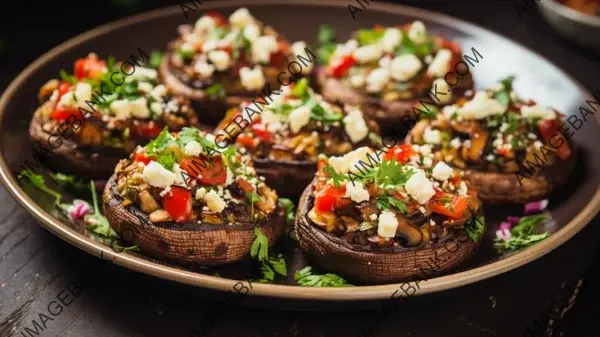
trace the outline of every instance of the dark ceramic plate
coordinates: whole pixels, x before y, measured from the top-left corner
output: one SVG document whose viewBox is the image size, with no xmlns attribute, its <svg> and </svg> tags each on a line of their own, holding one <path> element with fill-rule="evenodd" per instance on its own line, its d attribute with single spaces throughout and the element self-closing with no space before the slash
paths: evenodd
<svg viewBox="0 0 600 337">
<path fill-rule="evenodd" d="M 31 146 L 27 132 L 29 121 L 36 106 L 38 89 L 47 79 L 55 77 L 61 68 L 70 68 L 74 60 L 92 51 L 104 57 L 111 54 L 122 60 L 137 52 L 139 47 L 145 50 L 164 49 L 168 41 L 175 36 L 177 26 L 187 21 L 179 6 L 140 15 L 103 26 L 67 41 L 44 55 L 26 69 L 13 81 L 0 100 L 0 120 L 1 144 L 0 173 L 8 190 L 43 226 L 70 243 L 90 253 L 134 270 L 182 283 L 224 291 L 231 290 L 246 265 L 240 264 L 232 267 L 232 279 L 216 277 L 160 263 L 138 254 L 118 253 L 84 235 L 75 228 L 54 218 L 52 209 L 36 191 L 25 191 L 17 184 L 14 174 L 25 160 L 31 161 Z M 470 56 L 473 47 L 484 57 L 471 68 L 479 88 L 483 88 L 510 74 L 517 75 L 516 88 L 522 95 L 554 107 L 568 114 L 579 114 L 579 106 L 584 106 L 592 97 L 580 84 L 542 57 L 517 44 L 481 28 L 440 14 L 400 6 L 371 3 L 356 21 L 352 20 L 345 2 L 279 0 L 275 1 L 241 1 L 205 3 L 202 10 L 218 10 L 227 15 L 240 6 L 247 6 L 255 16 L 278 29 L 291 40 L 305 40 L 314 42 L 320 24 L 329 24 L 336 28 L 341 38 L 346 39 L 352 30 L 377 24 L 396 25 L 420 19 L 433 31 L 459 41 Z M 600 162 L 600 129 L 596 120 L 591 118 L 572 136 L 581 149 L 576 171 L 565 185 L 550 196 L 550 210 L 555 221 L 547 229 L 553 233 L 551 237 L 532 247 L 514 254 L 498 255 L 492 248 L 493 234 L 502 220 L 508 215 L 522 214 L 522 207 L 486 208 L 489 226 L 482 247 L 468 264 L 451 274 L 431 279 L 421 284 L 418 295 L 447 290 L 491 278 L 532 262 L 561 245 L 578 233 L 593 217 L 600 207 L 598 185 Z M 399 285 L 362 286 L 351 288 L 300 288 L 295 286 L 254 284 L 251 294 L 266 297 L 322 301 L 373 300 L 389 298 Z M 294 260 L 289 265 L 297 268 L 304 258 L 295 249 Z M 191 23 L 200 13 L 191 13 Z"/>
</svg>

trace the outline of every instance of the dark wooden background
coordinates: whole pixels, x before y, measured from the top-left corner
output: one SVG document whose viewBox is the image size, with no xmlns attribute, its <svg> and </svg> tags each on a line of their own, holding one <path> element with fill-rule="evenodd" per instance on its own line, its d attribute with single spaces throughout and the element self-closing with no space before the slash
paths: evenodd
<svg viewBox="0 0 600 337">
<path fill-rule="evenodd" d="M 215 324 L 207 336 L 355 336 L 357 331 L 374 312 L 368 310 L 313 312 L 285 311 L 285 304 L 280 304 L 279 309 L 231 308 L 222 316 L 210 317 L 216 310 L 216 302 L 205 300 L 193 289 L 136 273 L 91 256 L 69 245 L 40 226 L 0 186 L 0 336 L 194 336 L 189 332 L 207 319 Z M 117 0 L 80 2 L 76 3 L 3 0 L 0 6 L 0 86 L 2 90 L 26 65 L 57 44 L 101 24 L 139 12 L 168 5 L 167 1 Z M 533 8 L 520 19 L 513 4 L 525 5 L 523 1 L 453 1 L 396 1 L 445 13 L 479 24 L 528 46 L 546 57 L 580 81 L 591 92 L 600 89 L 599 54 L 571 44 L 556 35 Z M 591 267 L 587 273 L 576 303 L 555 326 L 553 336 L 600 336 L 596 315 L 600 310 L 600 268 Z M 493 314 L 481 313 L 477 306 L 460 312 L 442 312 L 444 325 L 440 324 L 435 336 L 505 336 L 498 331 L 486 328 L 485 321 L 494 320 Z M 430 336 L 431 326 L 442 320 L 439 309 L 432 316 L 422 315 L 417 319 L 424 325 L 423 331 L 402 329 L 398 324 L 400 312 L 385 317 L 377 328 L 376 336 Z M 555 260 L 542 260 L 537 268 L 550 279 L 560 278 Z M 505 321 L 523 322 L 534 317 L 521 317 L 517 301 L 512 317 L 496 317 Z M 587 231 L 576 238 L 579 242 L 599 241 Z M 332 15 L 347 15 L 351 19 L 348 13 L 332 13 Z M 32 319 L 40 325 L 37 332 Z M 600 225 L 597 218 L 590 226 Z M 596 258 L 595 267 L 600 266 L 600 259 Z M 569 264 L 573 262 L 566 259 L 560 263 Z M 551 254 L 563 254 L 560 249 Z"/>
</svg>

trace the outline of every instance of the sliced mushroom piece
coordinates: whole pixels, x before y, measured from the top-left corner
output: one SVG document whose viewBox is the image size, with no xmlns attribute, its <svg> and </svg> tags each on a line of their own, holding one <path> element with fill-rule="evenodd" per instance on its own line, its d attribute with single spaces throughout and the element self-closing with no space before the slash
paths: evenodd
<svg viewBox="0 0 600 337">
<path fill-rule="evenodd" d="M 141 209 L 146 213 L 151 213 L 160 208 L 160 206 L 158 203 L 150 193 L 148 190 L 144 190 L 138 194 L 138 202 L 139 204 Z"/>
<path fill-rule="evenodd" d="M 398 222 L 398 226 L 396 231 L 396 235 L 404 238 L 407 242 L 407 246 L 412 247 L 418 247 L 423 241 L 423 236 L 420 230 L 409 223 L 405 218 L 401 216 L 397 216 Z"/>
</svg>

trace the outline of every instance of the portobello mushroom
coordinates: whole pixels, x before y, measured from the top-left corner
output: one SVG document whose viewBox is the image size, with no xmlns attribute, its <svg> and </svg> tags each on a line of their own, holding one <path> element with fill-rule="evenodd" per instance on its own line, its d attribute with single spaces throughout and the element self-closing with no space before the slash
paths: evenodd
<svg viewBox="0 0 600 337">
<path fill-rule="evenodd" d="M 191 99 L 194 108 L 202 115 L 202 120 L 208 124 L 215 125 L 223 118 L 223 112 L 247 100 L 255 99 L 267 85 L 277 87 L 278 81 L 286 81 L 294 76 L 286 74 L 286 68 L 295 75 L 310 74 L 312 63 L 308 64 L 295 62 L 291 69 L 288 63 L 295 60 L 292 51 L 304 55 L 306 44 L 302 42 L 297 42 L 291 45 L 272 28 L 255 19 L 246 8 L 240 8 L 227 19 L 221 14 L 214 12 L 208 12 L 198 19 L 194 26 L 184 25 L 179 27 L 179 37 L 170 43 L 160 68 L 161 75 L 166 85 L 178 94 Z"/>
<path fill-rule="evenodd" d="M 101 60 L 94 54 L 90 54 L 86 57 L 76 61 L 74 75 L 61 72 L 62 79 L 52 79 L 41 88 L 39 94 L 41 105 L 35 112 L 30 124 L 29 133 L 32 140 L 44 148 L 51 149 L 53 154 L 47 157 L 45 164 L 59 171 L 78 174 L 94 179 L 105 179 L 110 176 L 119 160 L 126 157 L 138 145 L 142 145 L 158 135 L 164 127 L 174 132 L 185 126 L 197 124 L 197 118 L 187 99 L 173 95 L 166 87 L 157 83 L 157 71 L 151 68 L 135 67 L 130 75 L 124 75 L 112 58 Z M 113 76 L 114 82 L 110 80 L 113 73 L 121 76 Z"/>
<path fill-rule="evenodd" d="M 386 151 L 360 148 L 342 157 L 332 157 L 322 163 L 313 181 L 305 190 L 300 199 L 294 227 L 300 246 L 311 256 L 315 263 L 344 277 L 366 283 L 389 283 L 426 278 L 444 273 L 456 267 L 471 256 L 480 243 L 486 225 L 482 215 L 482 206 L 475 192 L 462 179 L 462 173 L 451 168 L 443 162 L 434 160 L 430 153 L 417 151 L 410 145 L 399 145 Z M 363 173 L 355 163 L 359 160 L 368 161 L 368 154 L 381 160 Z M 349 225 L 359 222 L 359 226 Z"/>
<path fill-rule="evenodd" d="M 267 183 L 275 189 L 280 195 L 296 199 L 314 177 L 320 155 L 342 155 L 360 146 L 373 146 L 380 145 L 377 124 L 364 118 L 359 108 L 347 105 L 343 106 L 329 103 L 311 89 L 307 79 L 301 79 L 295 84 L 282 88 L 281 92 L 271 103 L 262 105 L 248 102 L 228 111 L 226 116 L 217 129 L 216 136 L 219 141 L 226 144 L 233 143 L 242 151 L 251 155 L 258 173 L 266 178 Z"/>
<path fill-rule="evenodd" d="M 561 113 L 541 105 L 532 100 L 522 100 L 512 89 L 513 78 L 507 78 L 498 86 L 466 96 L 459 104 L 448 106 L 433 119 L 419 121 L 406 138 L 406 142 L 430 147 L 437 159 L 444 160 L 454 167 L 464 171 L 465 177 L 479 193 L 480 198 L 484 201 L 492 203 L 522 203 L 542 199 L 567 180 L 576 162 L 576 151 L 573 143 L 568 141 L 559 131 L 560 125 L 564 123 Z"/>
<path fill-rule="evenodd" d="M 259 228 L 269 239 L 269 245 L 273 245 L 283 232 L 285 225 L 284 209 L 279 204 L 277 194 L 263 182 L 262 178 L 256 175 L 250 157 L 240 155 L 232 146 L 219 153 L 214 144 L 214 136 L 192 128 L 185 128 L 175 136 L 165 130 L 154 140 L 144 147 L 140 147 L 130 157 L 119 162 L 103 193 L 103 203 L 106 216 L 112 228 L 118 233 L 128 232 L 133 244 L 138 246 L 143 253 L 165 260 L 181 264 L 217 265 L 234 262 L 247 257 L 255 237 L 255 229 Z"/>
<path fill-rule="evenodd" d="M 432 115 L 442 106 L 453 103 L 467 91 L 473 88 L 473 79 L 470 72 L 460 76 L 456 75 L 456 83 L 451 87 L 444 79 L 446 75 L 461 59 L 462 48 L 456 43 L 438 36 L 429 35 L 423 22 L 416 21 L 403 26 L 385 28 L 378 25 L 372 29 L 361 29 L 354 32 L 351 39 L 342 44 L 335 45 L 330 41 L 320 48 L 326 59 L 326 65 L 317 69 L 316 76 L 321 92 L 327 101 L 340 101 L 347 104 L 360 105 L 367 116 L 374 119 L 382 128 L 382 133 L 387 133 L 405 117 L 414 118 L 414 108 Z"/>
</svg>

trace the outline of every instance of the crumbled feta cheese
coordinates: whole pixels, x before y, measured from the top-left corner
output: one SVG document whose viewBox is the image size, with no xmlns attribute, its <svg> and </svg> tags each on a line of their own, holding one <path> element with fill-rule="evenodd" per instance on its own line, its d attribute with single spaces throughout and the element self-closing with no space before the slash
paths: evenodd
<svg viewBox="0 0 600 337">
<path fill-rule="evenodd" d="M 398 225 L 398 220 L 395 214 L 388 210 L 383 210 L 379 216 L 378 227 L 378 235 L 387 238 L 391 238 L 395 236 Z"/>
<path fill-rule="evenodd" d="M 527 135 L 527 139 L 528 138 L 532 140 L 534 140 L 538 138 L 536 134 L 534 133 L 529 132 Z"/>
<path fill-rule="evenodd" d="M 150 68 L 140 67 L 135 67 L 132 74 L 126 77 L 125 81 L 127 82 L 140 81 L 150 80 L 154 80 L 157 78 L 158 74 L 156 70 Z"/>
<path fill-rule="evenodd" d="M 197 156 L 201 153 L 202 149 L 202 147 L 197 141 L 193 140 L 192 140 L 185 145 L 184 149 L 184 153 L 189 156 Z"/>
<path fill-rule="evenodd" d="M 182 52 L 188 54 L 196 52 L 192 43 L 188 41 L 186 41 L 179 46 L 179 50 Z"/>
<path fill-rule="evenodd" d="M 254 20 L 254 19 L 247 8 L 241 7 L 243 8 L 240 8 L 230 15 L 229 20 L 230 23 L 233 27 L 241 29 L 245 26 L 255 21 Z"/>
<path fill-rule="evenodd" d="M 369 45 L 361 46 L 353 51 L 353 55 L 357 62 L 361 64 L 367 63 L 379 59 L 384 54 L 380 46 L 376 44 L 371 44 Z"/>
<path fill-rule="evenodd" d="M 369 92 L 380 92 L 388 82 L 390 78 L 390 73 L 388 69 L 384 68 L 376 68 L 369 73 L 366 79 L 366 85 L 367 83 L 366 90 Z"/>
<path fill-rule="evenodd" d="M 244 28 L 243 33 L 244 37 L 251 42 L 253 42 L 257 40 L 260 36 L 260 29 L 258 25 L 254 23 L 250 23 Z"/>
<path fill-rule="evenodd" d="M 213 65 L 203 61 L 199 61 L 195 63 L 194 67 L 194 71 L 202 77 L 209 78 L 211 77 L 214 72 L 215 68 Z"/>
<path fill-rule="evenodd" d="M 440 131 L 435 129 L 431 129 L 430 127 L 427 127 L 424 132 L 423 138 L 426 143 L 431 144 L 440 144 L 441 140 L 441 135 Z"/>
<path fill-rule="evenodd" d="M 169 186 L 167 187 L 162 191 L 158 194 L 162 197 L 163 197 L 168 193 L 171 191 L 171 187 Z"/>
<path fill-rule="evenodd" d="M 213 30 L 216 26 L 216 22 L 212 17 L 204 15 L 196 21 L 194 29 L 195 34 L 196 33 L 201 33 Z"/>
<path fill-rule="evenodd" d="M 460 108 L 458 109 L 458 113 L 462 118 L 469 119 L 482 119 L 492 115 L 502 114 L 506 110 L 505 106 L 495 99 L 489 97 L 489 95 L 484 91 L 478 91 L 473 99 L 465 104 Z"/>
<path fill-rule="evenodd" d="M 456 137 L 451 140 L 450 145 L 451 147 L 456 149 L 460 147 L 461 146 L 461 142 L 460 138 Z"/>
<path fill-rule="evenodd" d="M 432 171 L 432 176 L 436 179 L 442 181 L 449 179 L 453 172 L 453 169 L 448 165 L 444 162 L 439 161 L 435 166 Z"/>
<path fill-rule="evenodd" d="M 507 123 L 503 122 L 500 127 L 499 130 L 499 131 L 503 133 L 504 132 L 508 129 L 509 125 Z"/>
<path fill-rule="evenodd" d="M 533 146 L 537 149 L 541 148 L 544 144 L 541 141 L 537 140 L 533 143 Z"/>
<path fill-rule="evenodd" d="M 432 85 L 432 92 L 436 92 L 440 93 L 436 96 L 439 98 L 439 103 L 441 104 L 445 104 L 449 103 L 452 99 L 452 92 L 450 87 L 447 82 L 443 79 L 439 78 L 435 80 L 434 81 Z"/>
<path fill-rule="evenodd" d="M 360 73 L 356 73 L 358 74 L 351 75 L 349 79 L 350 83 L 351 86 L 355 88 L 359 88 L 364 86 L 366 80 L 364 74 Z"/>
<path fill-rule="evenodd" d="M 165 109 L 168 112 L 175 112 L 179 110 L 179 106 L 176 101 L 172 100 L 168 101 L 170 102 L 167 102 Z"/>
<path fill-rule="evenodd" d="M 211 212 L 219 213 L 222 212 L 226 205 L 225 201 L 214 191 L 216 190 L 210 190 L 204 197 L 204 199 L 207 204 L 207 205 Z"/>
<path fill-rule="evenodd" d="M 547 107 L 538 104 L 531 106 L 521 106 L 521 112 L 522 116 L 526 118 L 529 117 L 533 118 L 552 119 L 556 119 L 556 113 L 552 110 Z"/>
<path fill-rule="evenodd" d="M 116 119 L 119 120 L 125 120 L 131 117 L 131 111 L 130 113 L 129 103 L 125 100 L 114 100 L 110 105 L 110 109 L 114 114 Z"/>
<path fill-rule="evenodd" d="M 300 129 L 309 123 L 311 115 L 311 109 L 307 106 L 300 106 L 292 111 L 289 116 L 289 120 L 290 130 L 294 133 L 299 133 Z"/>
<path fill-rule="evenodd" d="M 234 181 L 235 176 L 229 167 L 227 167 L 226 174 L 226 179 L 225 186 L 227 186 L 231 185 Z"/>
<path fill-rule="evenodd" d="M 154 161 L 150 161 L 144 168 L 142 175 L 144 181 L 152 186 L 156 187 L 165 188 L 173 184 L 176 180 L 176 175 L 172 172 L 163 167 L 162 165 Z"/>
<path fill-rule="evenodd" d="M 441 49 L 437 54 L 429 65 L 426 73 L 432 77 L 437 77 L 441 78 L 445 76 L 448 71 L 450 67 L 450 61 L 452 57 L 452 52 L 447 49 Z"/>
<path fill-rule="evenodd" d="M 144 97 L 141 97 L 129 102 L 129 109 L 132 115 L 137 118 L 147 118 L 150 116 L 150 112 L 148 108 L 148 103 L 146 98 Z"/>
<path fill-rule="evenodd" d="M 409 178 L 405 185 L 406 190 L 411 197 L 421 204 L 425 204 L 435 193 L 433 187 L 432 182 L 428 179 L 423 171 L 418 171 Z"/>
<path fill-rule="evenodd" d="M 407 81 L 414 77 L 419 71 L 422 67 L 422 64 L 418 57 L 412 54 L 407 54 L 395 57 L 390 63 L 389 66 L 390 73 L 392 78 L 398 81 Z"/>
<path fill-rule="evenodd" d="M 355 172 L 359 172 L 354 165 L 361 160 L 366 163 L 370 162 L 366 154 L 371 154 L 373 157 L 373 150 L 368 147 L 361 147 L 357 149 L 346 154 L 342 156 L 337 157 L 333 156 L 328 159 L 329 164 L 333 167 L 336 172 L 343 174 L 347 173 L 350 171 Z"/>
<path fill-rule="evenodd" d="M 187 174 L 187 171 L 184 175 L 183 171 L 178 163 L 175 163 L 172 168 L 172 171 L 175 175 L 175 180 L 174 184 L 179 186 L 186 187 L 188 186 L 188 183 L 192 185 L 193 185 L 197 182 L 193 179 L 190 179 Z"/>
<path fill-rule="evenodd" d="M 375 213 L 374 213 L 370 215 L 369 218 L 370 220 L 374 221 L 378 219 L 378 215 Z"/>
<path fill-rule="evenodd" d="M 230 57 L 228 53 L 222 50 L 214 50 L 216 51 L 212 51 L 208 54 L 208 58 L 212 63 L 218 71 L 223 71 L 227 69 L 230 65 L 231 61 Z"/>
<path fill-rule="evenodd" d="M 197 189 L 195 195 L 195 199 L 199 200 L 203 199 L 207 192 L 205 188 L 204 187 L 200 187 L 202 188 Z"/>
<path fill-rule="evenodd" d="M 298 41 L 294 43 L 293 43 L 291 48 L 294 55 L 296 57 L 303 55 L 306 55 L 305 48 L 307 48 L 306 42 L 302 41 Z M 313 68 L 314 63 L 310 62 L 307 66 L 302 67 L 302 74 L 306 75 L 310 74 Z"/>
<path fill-rule="evenodd" d="M 361 203 L 360 202 L 369 200 L 370 196 L 368 191 L 363 187 L 363 183 L 361 182 L 355 182 L 353 183 L 347 183 L 346 186 L 346 197 L 350 197 L 351 200 L 357 203 Z"/>
<path fill-rule="evenodd" d="M 414 21 L 411 25 L 411 26 L 408 32 L 408 36 L 411 41 L 417 44 L 421 44 L 426 42 L 427 40 L 427 31 L 425 25 L 420 21 Z"/>
<path fill-rule="evenodd" d="M 159 84 L 153 89 L 151 93 L 151 97 L 155 100 L 159 102 L 162 102 L 164 98 L 168 93 L 168 90 L 166 86 L 162 84 Z"/>
<path fill-rule="evenodd" d="M 337 45 L 333 55 L 332 54 L 332 59 L 338 58 L 338 57 L 350 54 L 351 53 L 358 48 L 359 45 L 357 41 L 353 39 L 349 39 L 345 44 L 339 44 Z"/>
<path fill-rule="evenodd" d="M 261 89 L 265 86 L 266 81 L 261 68 L 259 66 L 255 66 L 253 69 L 247 68 L 249 67 L 244 67 L 240 69 L 240 79 L 243 87 L 249 91 L 256 91 Z"/>
<path fill-rule="evenodd" d="M 429 65 L 433 60 L 433 56 L 431 55 L 426 55 L 424 58 L 424 62 Z"/>
<path fill-rule="evenodd" d="M 139 90 L 146 93 L 150 93 L 153 89 L 153 85 L 147 82 L 143 82 L 143 81 L 138 83 L 138 90 Z"/>
<path fill-rule="evenodd" d="M 423 163 L 424 167 L 429 168 L 432 166 L 433 162 L 432 158 L 428 156 L 429 157 L 424 157 L 423 159 Z"/>
<path fill-rule="evenodd" d="M 85 101 L 91 100 L 92 96 L 92 88 L 90 84 L 84 83 L 78 83 L 73 91 L 69 91 L 60 98 L 59 103 L 66 107 L 83 107 L 86 105 Z"/>
<path fill-rule="evenodd" d="M 217 49 L 219 45 L 219 41 L 215 40 L 207 40 L 209 41 L 205 41 L 202 45 L 202 50 L 204 53 L 208 53 Z"/>
<path fill-rule="evenodd" d="M 259 37 L 252 45 L 251 50 L 252 58 L 253 62 L 258 63 L 268 64 L 270 60 L 271 53 L 277 51 L 278 47 L 278 43 L 275 37 L 267 35 Z"/>
<path fill-rule="evenodd" d="M 385 31 L 383 36 L 379 42 L 383 51 L 389 53 L 393 52 L 396 47 L 402 42 L 402 33 L 399 29 L 395 28 L 387 28 Z"/>
<path fill-rule="evenodd" d="M 468 191 L 466 183 L 463 181 L 461 181 L 459 185 L 458 194 L 461 196 L 466 196 Z"/>
<path fill-rule="evenodd" d="M 495 157 L 493 154 L 488 154 L 485 158 L 486 160 L 491 162 L 492 161 L 496 158 Z"/>
<path fill-rule="evenodd" d="M 348 113 L 343 119 L 345 130 L 349 137 L 352 143 L 357 143 L 363 139 L 369 134 L 369 130 L 365 121 L 362 113 L 360 109 L 356 108 L 352 108 Z"/>
</svg>

